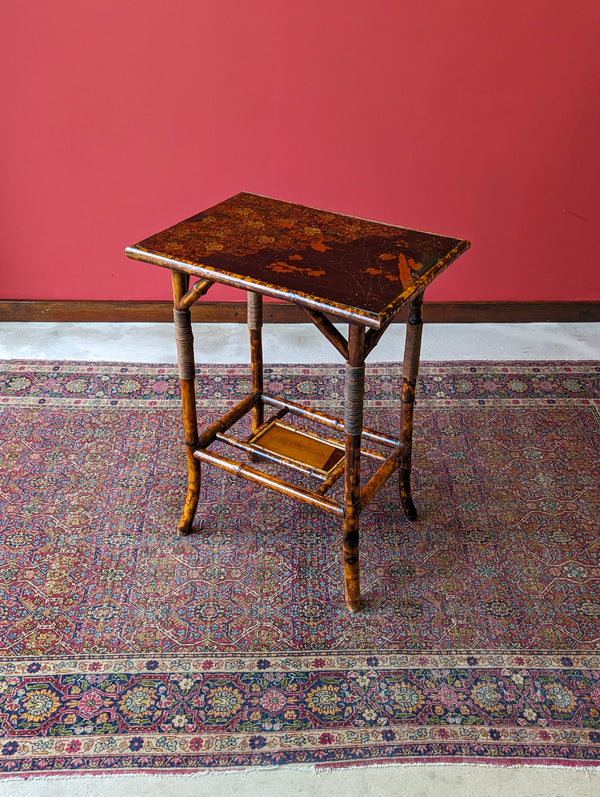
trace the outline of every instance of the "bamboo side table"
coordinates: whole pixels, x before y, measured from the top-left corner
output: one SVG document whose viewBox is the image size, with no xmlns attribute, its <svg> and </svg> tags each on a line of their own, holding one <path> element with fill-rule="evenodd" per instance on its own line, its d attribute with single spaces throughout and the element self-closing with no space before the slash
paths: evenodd
<svg viewBox="0 0 600 797">
<path fill-rule="evenodd" d="M 410 484 L 413 414 L 422 328 L 422 304 L 424 289 L 456 258 L 469 247 L 470 242 L 328 212 L 242 192 L 217 205 L 126 249 L 127 256 L 171 269 L 172 275 L 175 326 L 188 470 L 188 490 L 178 530 L 185 535 L 191 531 L 199 496 L 202 461 L 343 518 L 343 554 L 346 605 L 353 613 L 360 608 L 359 565 L 359 515 L 391 475 L 398 470 L 401 503 L 408 519 L 416 519 Z M 262 295 L 284 299 L 298 305 L 346 360 L 344 418 L 316 411 L 264 391 L 262 353 Z M 253 386 L 249 395 L 211 426 L 199 433 L 195 397 L 195 372 L 190 307 L 215 283 L 246 289 Z M 401 439 L 363 426 L 365 359 L 405 303 L 408 313 L 401 394 Z M 260 460 L 273 462 L 321 482 L 314 491 L 259 469 Z M 343 440 L 306 431 L 282 421 L 286 414 L 307 420 L 343 434 Z M 243 441 L 227 433 L 248 412 L 252 418 L 252 434 Z M 209 450 L 215 441 L 245 452 L 252 465 Z M 377 460 L 378 470 L 361 486 L 360 456 Z M 334 500 L 327 492 L 344 476 L 344 502 Z M 328 316 L 349 322 L 347 340 L 335 327 Z M 275 412 L 265 421 L 266 408 Z M 198 278 L 190 289 L 190 275 Z"/>
</svg>

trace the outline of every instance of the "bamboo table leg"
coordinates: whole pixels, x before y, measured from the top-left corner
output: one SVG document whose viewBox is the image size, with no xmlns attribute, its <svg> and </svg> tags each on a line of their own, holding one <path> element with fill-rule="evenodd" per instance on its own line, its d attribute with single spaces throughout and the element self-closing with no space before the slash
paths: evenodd
<svg viewBox="0 0 600 797">
<path fill-rule="evenodd" d="M 247 321 L 250 339 L 251 366 L 252 392 L 263 394 L 263 366 L 262 343 L 262 330 L 263 314 L 262 295 L 248 290 L 247 295 Z M 253 434 L 263 424 L 264 416 L 264 406 L 262 400 L 253 408 L 252 419 L 252 428 Z"/>
<path fill-rule="evenodd" d="M 348 345 L 349 356 L 346 363 L 345 380 L 344 426 L 345 430 L 345 497 L 343 539 L 343 551 L 346 605 L 351 612 L 358 612 L 360 605 L 359 557 L 360 474 L 361 435 L 363 424 L 363 418 L 365 339 L 365 329 L 361 326 L 350 323 Z"/>
<path fill-rule="evenodd" d="M 201 477 L 201 463 L 192 456 L 198 444 L 198 435 L 195 390 L 195 370 L 190 308 L 179 309 L 179 305 L 189 286 L 189 276 L 174 270 L 172 274 L 174 305 L 174 320 L 183 413 L 183 421 L 188 467 L 188 489 L 183 511 L 178 527 L 179 533 L 186 534 L 191 532 L 199 497 Z"/>
<path fill-rule="evenodd" d="M 406 336 L 403 367 L 403 377 L 401 399 L 401 440 L 404 445 L 404 450 L 399 471 L 399 486 L 401 501 L 406 517 L 410 520 L 416 520 L 417 512 L 412 499 L 410 478 L 411 470 L 413 426 L 413 413 L 415 398 L 416 384 L 419 366 L 422 331 L 422 312 L 423 292 L 412 300 L 408 307 L 408 315 L 406 327 Z"/>
</svg>

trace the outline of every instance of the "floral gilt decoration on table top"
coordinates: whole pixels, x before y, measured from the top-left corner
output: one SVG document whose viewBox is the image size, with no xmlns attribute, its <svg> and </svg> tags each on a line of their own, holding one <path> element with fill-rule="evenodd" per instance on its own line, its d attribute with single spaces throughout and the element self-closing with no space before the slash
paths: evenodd
<svg viewBox="0 0 600 797">
<path fill-rule="evenodd" d="M 434 268 L 441 262 L 450 262 L 469 246 L 467 241 L 342 215 L 247 193 L 241 193 L 211 208 L 154 235 L 134 246 L 132 256 L 144 259 L 145 252 L 230 274 L 247 277 L 258 283 L 272 285 L 289 292 L 310 295 L 345 306 L 377 313 L 421 279 L 432 281 Z"/>
</svg>

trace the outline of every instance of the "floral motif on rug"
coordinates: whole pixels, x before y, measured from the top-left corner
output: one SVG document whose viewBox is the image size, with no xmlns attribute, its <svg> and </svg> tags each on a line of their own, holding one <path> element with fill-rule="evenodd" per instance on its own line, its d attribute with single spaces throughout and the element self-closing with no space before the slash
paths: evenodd
<svg viewBox="0 0 600 797">
<path fill-rule="evenodd" d="M 329 766 L 372 762 L 443 761 L 596 765 L 600 756 L 600 466 L 600 363 L 423 363 L 419 381 L 414 454 L 414 494 L 420 517 L 414 524 L 404 520 L 393 478 L 361 516 L 361 560 L 364 608 L 357 616 L 346 612 L 343 596 L 340 523 L 336 519 L 205 467 L 195 534 L 181 539 L 175 531 L 185 489 L 177 376 L 173 365 L 4 362 L 0 375 L 0 764 L 3 775 L 107 771 L 190 772 L 202 769 L 302 763 Z M 267 367 L 268 390 L 319 408 L 339 410 L 343 400 L 342 369 L 333 365 Z M 247 394 L 251 380 L 246 367 L 214 366 L 198 369 L 198 407 L 204 424 Z M 398 432 L 398 365 L 369 366 L 365 407 L 368 425 Z"/>
</svg>

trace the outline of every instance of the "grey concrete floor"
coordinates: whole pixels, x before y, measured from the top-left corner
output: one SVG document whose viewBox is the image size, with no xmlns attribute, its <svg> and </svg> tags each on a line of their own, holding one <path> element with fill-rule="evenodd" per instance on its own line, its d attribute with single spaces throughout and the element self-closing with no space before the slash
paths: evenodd
<svg viewBox="0 0 600 797">
<path fill-rule="evenodd" d="M 64 323 L 42 322 L 16 323 L 2 322 L 0 326 L 0 359 L 46 359 L 97 360 L 129 362 L 176 362 L 176 354 L 171 324 Z M 600 357 L 600 323 L 561 324 L 538 323 L 534 324 L 425 324 L 421 354 L 423 360 L 548 359 L 595 359 Z M 293 325 L 267 324 L 263 330 L 264 361 L 286 363 L 341 362 L 341 356 L 311 323 Z M 244 324 L 207 324 L 194 326 L 196 357 L 197 363 L 248 363 L 248 337 Z M 404 325 L 398 324 L 390 327 L 369 357 L 369 361 L 396 361 L 402 358 Z"/>
<path fill-rule="evenodd" d="M 293 795 L 335 797 L 348 794 L 425 797 L 440 795 L 447 797 L 491 797 L 514 794 L 520 797 L 594 797 L 600 794 L 600 769 L 521 767 L 494 767 L 454 764 L 445 766 L 389 766 L 320 771 L 309 768 L 282 768 L 188 776 L 116 776 L 102 777 L 74 776 L 63 778 L 0 781 L 1 797 L 116 797 L 126 793 L 131 797 L 165 797 L 169 795 L 204 797 L 285 797 Z M 175 350 L 171 325 L 165 324 L 41 323 L 0 323 L 0 359 L 75 360 L 134 362 L 175 362 Z M 422 360 L 504 359 L 533 360 L 562 359 L 569 360 L 600 359 L 600 324 L 487 324 L 425 325 Z M 336 350 L 309 324 L 295 325 L 265 325 L 264 332 L 265 362 L 341 362 Z M 247 333 L 243 324 L 196 325 L 195 330 L 197 363 L 218 362 L 235 363 L 248 361 Z M 401 360 L 404 333 L 402 325 L 393 325 L 369 358 L 372 362 Z"/>
</svg>

